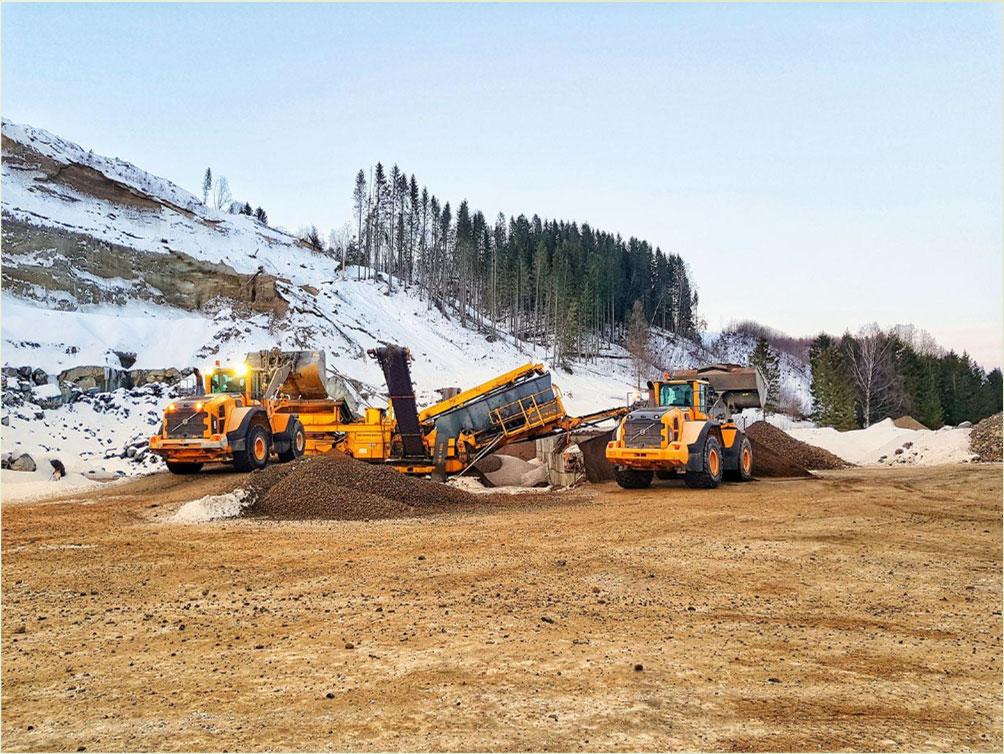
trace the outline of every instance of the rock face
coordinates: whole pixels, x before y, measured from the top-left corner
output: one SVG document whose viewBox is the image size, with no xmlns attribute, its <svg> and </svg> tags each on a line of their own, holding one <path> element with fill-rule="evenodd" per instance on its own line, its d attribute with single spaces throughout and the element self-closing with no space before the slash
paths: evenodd
<svg viewBox="0 0 1004 754">
<path fill-rule="evenodd" d="M 4 251 L 3 284 L 10 293 L 28 298 L 40 298 L 40 290 L 54 308 L 71 310 L 80 305 L 106 303 L 122 305 L 137 299 L 199 312 L 216 298 L 234 302 L 238 310 L 272 313 L 281 316 L 287 312 L 288 304 L 276 287 L 277 278 L 264 272 L 249 275 L 238 273 L 226 265 L 197 260 L 180 250 L 170 249 L 170 254 L 155 254 L 97 240 L 90 236 L 61 229 L 35 226 L 4 216 L 2 236 Z"/>
</svg>

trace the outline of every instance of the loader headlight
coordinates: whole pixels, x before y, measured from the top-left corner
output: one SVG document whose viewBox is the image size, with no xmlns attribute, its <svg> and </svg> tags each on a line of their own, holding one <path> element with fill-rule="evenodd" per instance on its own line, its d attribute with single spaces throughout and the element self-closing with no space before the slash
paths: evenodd
<svg viewBox="0 0 1004 754">
<path fill-rule="evenodd" d="M 177 411 L 176 410 L 176 406 L 174 403 L 170 403 L 166 408 L 166 411 L 171 412 Z"/>
</svg>

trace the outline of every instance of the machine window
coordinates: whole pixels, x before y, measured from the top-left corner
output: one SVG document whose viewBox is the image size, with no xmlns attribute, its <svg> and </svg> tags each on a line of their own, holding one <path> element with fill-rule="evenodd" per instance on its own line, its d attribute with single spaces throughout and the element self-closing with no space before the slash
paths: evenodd
<svg viewBox="0 0 1004 754">
<path fill-rule="evenodd" d="M 660 405 L 667 406 L 690 407 L 692 404 L 693 393 L 691 385 L 687 384 L 671 384 L 667 385 L 662 385 L 660 389 Z"/>
<path fill-rule="evenodd" d="M 243 393 L 245 388 L 245 377 L 241 376 L 240 377 L 222 372 L 212 374 L 211 383 L 211 393 Z"/>
</svg>

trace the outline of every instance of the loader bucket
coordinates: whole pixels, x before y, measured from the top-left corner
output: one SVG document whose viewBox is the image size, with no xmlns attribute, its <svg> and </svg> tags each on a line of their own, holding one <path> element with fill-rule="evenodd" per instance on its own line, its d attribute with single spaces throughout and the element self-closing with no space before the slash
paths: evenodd
<svg viewBox="0 0 1004 754">
<path fill-rule="evenodd" d="M 290 371 L 278 388 L 278 393 L 290 396 L 295 399 L 324 399 L 329 397 L 327 386 L 325 355 L 323 351 L 269 351 L 248 352 L 246 362 L 251 369 L 262 369 L 269 372 L 287 364 L 290 366 Z"/>
<path fill-rule="evenodd" d="M 761 372 L 753 367 L 743 367 L 735 364 L 719 363 L 691 370 L 680 370 L 669 373 L 668 377 L 672 379 L 705 379 L 719 395 L 724 403 L 734 411 L 749 408 L 762 408 L 767 395 L 767 388 Z"/>
</svg>

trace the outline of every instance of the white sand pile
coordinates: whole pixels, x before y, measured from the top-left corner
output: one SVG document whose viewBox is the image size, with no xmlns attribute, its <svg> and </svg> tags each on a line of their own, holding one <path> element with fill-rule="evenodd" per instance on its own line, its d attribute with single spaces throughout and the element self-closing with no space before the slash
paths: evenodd
<svg viewBox="0 0 1004 754">
<path fill-rule="evenodd" d="M 511 486 L 489 487 L 484 486 L 477 478 L 469 476 L 462 477 L 458 476 L 449 478 L 447 484 L 474 494 L 502 494 L 517 495 L 542 493 L 552 491 L 551 487 L 533 487 Z"/>
<path fill-rule="evenodd" d="M 237 517 L 250 503 L 247 492 L 241 488 L 231 492 L 219 495 L 213 495 L 187 502 L 171 517 L 171 521 L 177 523 L 201 523 L 221 519 Z"/>
<path fill-rule="evenodd" d="M 845 460 L 856 465 L 895 465 L 899 464 L 928 465 L 963 463 L 973 460 L 974 456 L 969 446 L 970 429 L 945 427 L 938 430 L 921 430 L 900 428 L 895 425 L 892 419 L 886 419 L 866 429 L 841 432 L 831 428 L 791 428 L 786 431 L 794 438 L 825 449 Z"/>
</svg>

